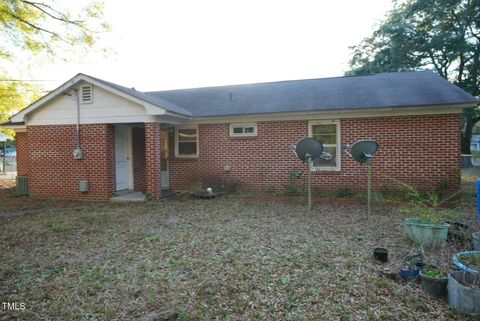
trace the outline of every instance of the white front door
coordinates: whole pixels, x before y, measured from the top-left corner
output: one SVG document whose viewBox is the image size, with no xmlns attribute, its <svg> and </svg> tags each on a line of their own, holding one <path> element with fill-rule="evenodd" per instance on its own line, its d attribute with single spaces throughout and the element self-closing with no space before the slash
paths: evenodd
<svg viewBox="0 0 480 321">
<path fill-rule="evenodd" d="M 130 176 L 131 167 L 130 156 L 131 147 L 130 144 L 130 131 L 128 127 L 124 126 L 115 126 L 115 157 L 116 179 L 116 191 L 131 189 L 132 187 Z"/>
</svg>

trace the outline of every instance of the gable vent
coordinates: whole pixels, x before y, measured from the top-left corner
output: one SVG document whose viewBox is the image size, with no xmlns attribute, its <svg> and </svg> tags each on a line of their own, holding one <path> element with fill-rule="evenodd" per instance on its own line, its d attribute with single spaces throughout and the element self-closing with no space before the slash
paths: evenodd
<svg viewBox="0 0 480 321">
<path fill-rule="evenodd" d="M 92 86 L 90 85 L 86 86 L 82 86 L 81 89 L 81 99 L 82 103 L 92 103 L 93 101 L 93 93 Z"/>
</svg>

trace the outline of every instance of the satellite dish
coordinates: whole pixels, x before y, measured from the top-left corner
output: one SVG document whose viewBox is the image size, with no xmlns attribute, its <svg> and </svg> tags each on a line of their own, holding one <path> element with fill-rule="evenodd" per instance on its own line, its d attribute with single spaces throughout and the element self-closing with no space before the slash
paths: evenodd
<svg viewBox="0 0 480 321">
<path fill-rule="evenodd" d="M 323 151 L 323 143 L 316 139 L 312 138 L 304 138 L 297 143 L 295 148 L 295 152 L 298 158 L 304 162 L 308 161 L 308 156 L 313 161 L 321 158 Z"/>
<path fill-rule="evenodd" d="M 366 163 L 370 164 L 373 156 L 376 152 L 378 148 L 378 143 L 372 140 L 359 140 L 352 145 L 350 149 L 350 153 L 353 159 L 362 164 Z"/>
</svg>

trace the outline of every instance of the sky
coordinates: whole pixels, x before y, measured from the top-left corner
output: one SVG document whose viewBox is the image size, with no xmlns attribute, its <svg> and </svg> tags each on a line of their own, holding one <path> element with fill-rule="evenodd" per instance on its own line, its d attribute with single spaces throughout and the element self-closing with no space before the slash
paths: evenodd
<svg viewBox="0 0 480 321">
<path fill-rule="evenodd" d="M 296 0 L 292 1 L 248 0 L 201 0 L 166 0 L 105 0 L 105 19 L 113 27 L 110 33 L 103 35 L 97 46 L 111 48 L 107 56 L 96 52 L 76 58 L 72 47 L 72 58 L 65 61 L 31 68 L 28 78 L 50 80 L 42 83 L 47 90 L 51 90 L 80 72 L 142 91 L 173 89 L 300 79 L 342 76 L 347 69 L 351 51 L 349 47 L 357 44 L 364 38 L 371 35 L 378 23 L 392 7 L 391 0 L 348 0 L 322 1 Z"/>
</svg>

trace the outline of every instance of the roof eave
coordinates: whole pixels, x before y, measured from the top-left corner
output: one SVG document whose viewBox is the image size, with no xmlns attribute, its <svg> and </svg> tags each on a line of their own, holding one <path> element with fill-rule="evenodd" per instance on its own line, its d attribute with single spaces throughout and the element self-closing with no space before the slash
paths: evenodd
<svg viewBox="0 0 480 321">
<path fill-rule="evenodd" d="M 422 115 L 449 114 L 459 114 L 466 108 L 476 107 L 479 102 L 470 102 L 457 104 L 437 105 L 409 106 L 402 106 L 375 108 L 360 108 L 338 109 L 328 109 L 305 111 L 282 112 L 270 113 L 243 114 L 216 116 L 204 116 L 191 118 L 193 123 L 222 123 L 232 121 L 250 121 L 301 120 L 310 119 L 314 117 L 329 119 L 377 117 L 409 116 Z"/>
<path fill-rule="evenodd" d="M 75 76 L 69 80 L 47 94 L 12 116 L 10 119 L 12 123 L 20 123 L 25 121 L 25 116 L 31 112 L 47 103 L 59 95 L 69 91 L 79 80 L 75 80 L 83 76 L 84 75 L 79 73 Z"/>
<path fill-rule="evenodd" d="M 117 89 L 107 85 L 87 75 L 79 73 L 74 77 L 69 80 L 46 95 L 11 117 L 12 122 L 24 122 L 26 118 L 25 117 L 30 113 L 41 107 L 56 97 L 69 91 L 81 81 L 85 81 L 108 91 L 116 94 L 119 96 L 139 104 L 145 107 L 147 114 L 154 115 L 160 115 L 169 112 L 167 108 L 157 105 L 140 98 L 135 97 Z M 182 115 L 178 114 L 176 115 L 188 117 L 192 115 Z"/>
<path fill-rule="evenodd" d="M 13 130 L 17 132 L 26 131 L 26 126 L 24 122 L 19 122 L 15 123 L 10 121 L 6 123 L 0 124 L 0 127 L 4 129 L 8 129 Z"/>
</svg>

